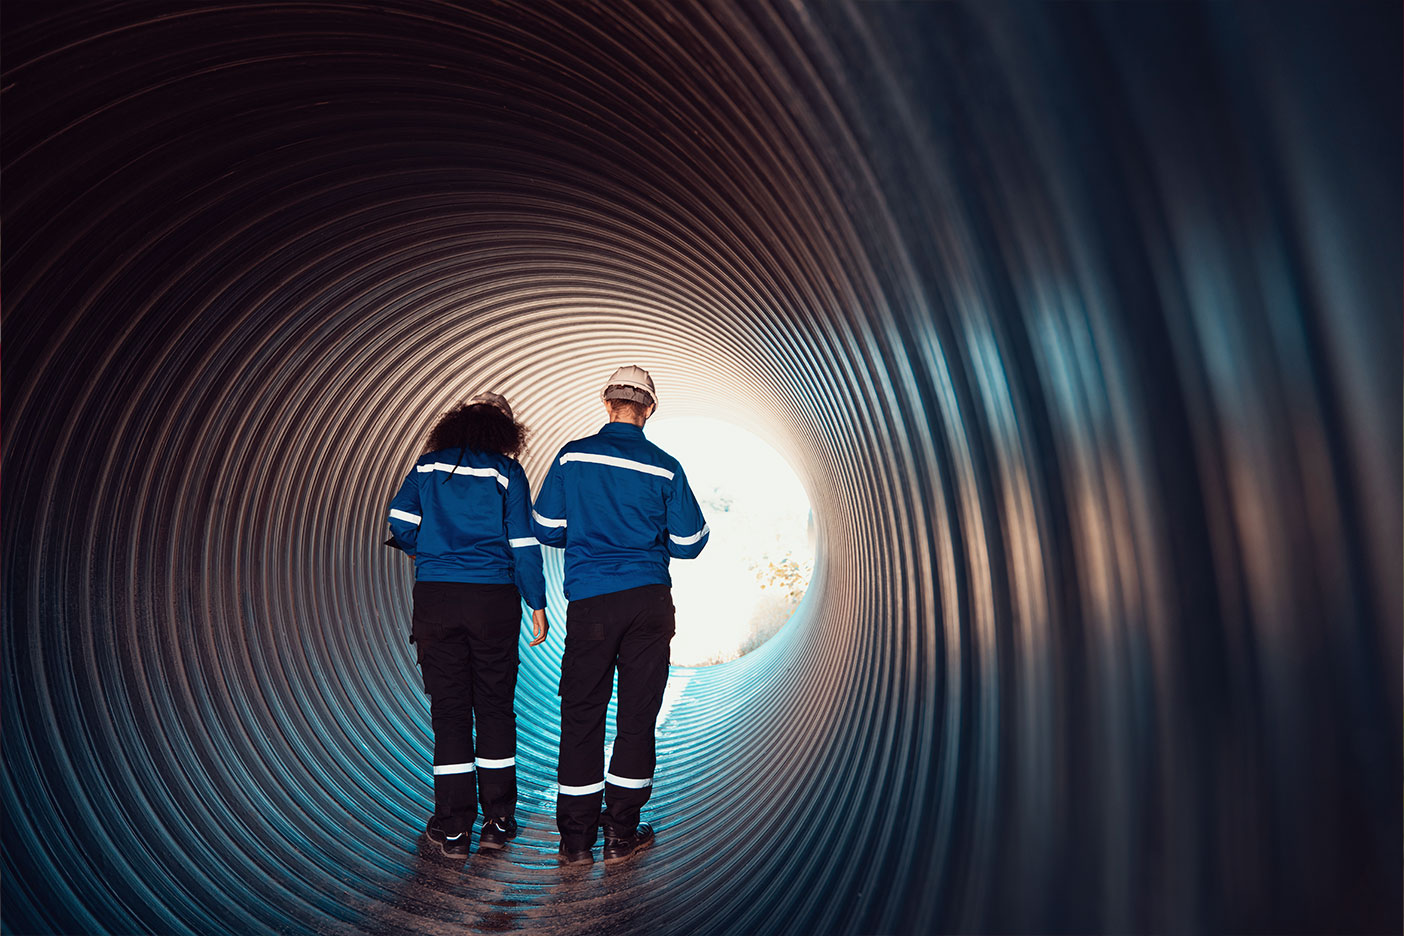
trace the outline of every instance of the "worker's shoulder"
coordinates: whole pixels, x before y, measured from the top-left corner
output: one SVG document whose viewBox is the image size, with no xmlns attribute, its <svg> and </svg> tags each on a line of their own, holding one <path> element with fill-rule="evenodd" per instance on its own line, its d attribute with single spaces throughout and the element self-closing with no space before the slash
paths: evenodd
<svg viewBox="0 0 1404 936">
<path fill-rule="evenodd" d="M 596 436 L 589 436 L 580 438 L 567 442 L 559 449 L 553 462 L 559 464 L 564 464 L 565 457 L 573 453 L 592 453 L 598 451 L 598 446 L 594 444 Z"/>
<path fill-rule="evenodd" d="M 434 466 L 443 458 L 449 454 L 447 451 L 441 450 L 422 453 L 415 459 L 415 468 L 427 471 L 432 471 Z M 448 464 L 452 464 L 451 460 Z"/>
<path fill-rule="evenodd" d="M 647 439 L 642 439 L 642 444 L 650 455 L 653 463 L 666 468 L 675 474 L 682 472 L 682 467 L 678 460 L 661 448 Z"/>
</svg>

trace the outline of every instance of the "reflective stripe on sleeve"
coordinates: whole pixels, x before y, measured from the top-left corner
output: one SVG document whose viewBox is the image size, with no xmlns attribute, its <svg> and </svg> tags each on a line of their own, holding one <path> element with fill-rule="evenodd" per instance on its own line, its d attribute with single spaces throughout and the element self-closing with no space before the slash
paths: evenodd
<svg viewBox="0 0 1404 936">
<path fill-rule="evenodd" d="M 608 455 L 580 452 L 573 452 L 562 455 L 559 461 L 563 465 L 569 462 L 587 462 L 628 469 L 658 476 L 670 480 L 674 479 L 674 472 L 660 467 L 633 460 Z"/>
<path fill-rule="evenodd" d="M 567 520 L 563 518 L 559 519 L 544 517 L 534 510 L 532 512 L 533 517 L 538 524 L 545 527 L 562 528 L 567 526 Z"/>
<path fill-rule="evenodd" d="M 603 780 L 598 783 L 580 786 L 571 786 L 562 784 L 558 785 L 559 793 L 563 795 L 571 795 L 576 796 L 587 795 L 603 791 L 606 783 Z"/>
<path fill-rule="evenodd" d="M 396 519 L 418 525 L 422 519 L 421 515 L 415 514 L 399 509 L 391 509 L 389 512 L 389 519 Z"/>
<path fill-rule="evenodd" d="M 483 769 L 497 769 L 511 767 L 515 765 L 515 757 L 508 757 L 499 759 L 477 758 L 475 762 L 477 767 Z"/>
<path fill-rule="evenodd" d="M 433 765 L 433 775 L 442 775 L 457 774 L 473 772 L 475 768 L 472 762 L 447 765 Z"/>
<path fill-rule="evenodd" d="M 522 537 L 518 538 L 509 539 L 509 546 L 515 548 L 540 545 L 539 540 L 534 537 Z"/>
<path fill-rule="evenodd" d="M 456 466 L 441 462 L 435 462 L 416 466 L 416 470 L 421 473 L 428 473 L 436 471 L 461 475 L 484 477 L 492 477 L 505 488 L 509 486 L 509 482 L 507 478 L 494 469 L 488 468 L 479 468 L 461 465 Z"/>
<path fill-rule="evenodd" d="M 709 533 L 709 525 L 704 523 L 703 529 L 692 535 L 683 537 L 670 534 L 670 539 L 675 543 L 682 546 L 691 545 L 696 543 Z"/>
<path fill-rule="evenodd" d="M 606 773 L 606 781 L 610 784 L 621 787 L 637 789 L 645 788 L 651 786 L 653 777 L 642 779 L 620 777 L 609 773 Z"/>
</svg>

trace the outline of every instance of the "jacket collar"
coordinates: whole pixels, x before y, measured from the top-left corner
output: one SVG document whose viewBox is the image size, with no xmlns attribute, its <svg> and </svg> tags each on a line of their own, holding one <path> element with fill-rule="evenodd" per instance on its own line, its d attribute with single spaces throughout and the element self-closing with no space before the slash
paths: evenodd
<svg viewBox="0 0 1404 936">
<path fill-rule="evenodd" d="M 611 422 L 605 424 L 600 431 L 601 434 L 611 435 L 643 437 L 643 428 L 627 422 Z"/>
</svg>

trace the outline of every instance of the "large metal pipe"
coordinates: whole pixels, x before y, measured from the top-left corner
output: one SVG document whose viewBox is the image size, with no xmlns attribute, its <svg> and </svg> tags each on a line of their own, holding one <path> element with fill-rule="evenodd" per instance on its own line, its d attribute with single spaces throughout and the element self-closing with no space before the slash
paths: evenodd
<svg viewBox="0 0 1404 936">
<path fill-rule="evenodd" d="M 8 932 L 320 932 L 489 930 L 733 932 L 1387 930 L 1400 928 L 1400 11 L 1397 4 L 969 7 L 953 5 L 467 5 L 398 0 L 375 5 L 142 3 L 7 7 L 4 42 L 3 921 Z M 557 870 L 552 823 L 560 621 L 545 651 L 525 651 L 518 701 L 524 837 L 504 855 L 452 870 L 418 855 L 414 839 L 429 809 L 428 718 L 406 637 L 411 569 L 379 544 L 385 504 L 436 412 L 481 388 L 503 391 L 535 433 L 526 467 L 537 482 L 556 446 L 597 426 L 599 380 L 621 361 L 650 367 L 669 413 L 720 416 L 761 432 L 789 457 L 811 494 L 821 543 L 816 578 L 797 618 L 763 648 L 729 665 L 674 672 L 654 802 L 658 847 L 621 869 Z"/>
</svg>

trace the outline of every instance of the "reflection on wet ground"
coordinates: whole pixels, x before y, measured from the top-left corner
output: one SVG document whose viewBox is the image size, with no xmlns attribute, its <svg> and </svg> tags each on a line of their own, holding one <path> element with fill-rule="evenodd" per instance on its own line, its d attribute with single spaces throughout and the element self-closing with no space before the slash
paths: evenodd
<svg viewBox="0 0 1404 936">
<path fill-rule="evenodd" d="M 623 894 L 645 882 L 661 886 L 669 843 L 663 838 L 651 848 L 628 859 L 607 864 L 600 860 L 598 845 L 593 865 L 560 866 L 556 858 L 557 840 L 553 815 L 519 813 L 520 836 L 501 851 L 479 851 L 475 840 L 472 853 L 466 860 L 449 858 L 421 833 L 411 843 L 402 879 L 383 904 L 372 909 L 354 929 L 362 932 L 390 934 L 410 931 L 432 933 L 482 932 L 587 933 L 614 931 L 638 923 L 638 909 L 631 910 Z"/>
</svg>

